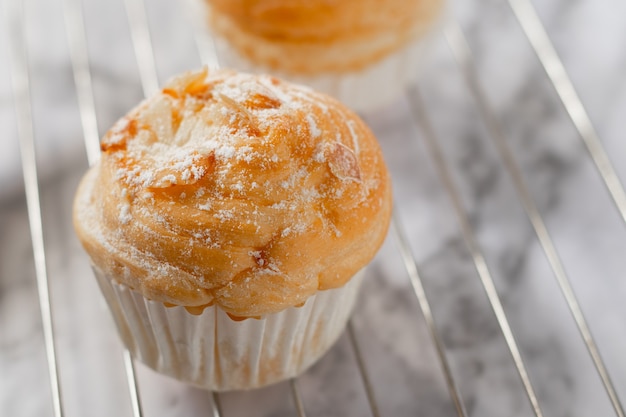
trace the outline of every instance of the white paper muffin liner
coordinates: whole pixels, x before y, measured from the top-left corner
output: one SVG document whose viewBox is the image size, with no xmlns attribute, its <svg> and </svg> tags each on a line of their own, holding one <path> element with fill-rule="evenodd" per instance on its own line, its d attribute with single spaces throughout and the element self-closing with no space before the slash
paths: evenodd
<svg viewBox="0 0 626 417">
<path fill-rule="evenodd" d="M 211 390 L 219 391 L 256 388 L 296 376 L 308 368 L 332 346 L 344 329 L 352 311 L 362 279 L 363 272 L 358 273 L 344 287 L 319 292 L 308 299 L 303 306 L 289 308 L 281 312 L 268 315 L 260 319 L 251 318 L 240 321 L 233 320 L 218 306 L 207 307 L 201 315 L 193 315 L 182 307 L 165 307 L 163 303 L 151 301 L 108 276 L 95 267 L 94 271 L 123 341 L 133 356 L 154 370 L 185 382 Z"/>
</svg>

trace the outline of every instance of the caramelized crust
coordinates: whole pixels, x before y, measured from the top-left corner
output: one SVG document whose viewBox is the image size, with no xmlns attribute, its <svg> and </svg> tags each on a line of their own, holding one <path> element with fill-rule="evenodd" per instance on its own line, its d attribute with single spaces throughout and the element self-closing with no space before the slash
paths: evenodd
<svg viewBox="0 0 626 417">
<path fill-rule="evenodd" d="M 368 65 L 381 59 L 399 49 L 412 40 L 425 34 L 434 24 L 441 12 L 443 0 L 208 0 L 210 26 L 222 36 L 244 56 L 256 63 L 298 74 L 316 74 L 324 72 L 342 72 L 359 70 Z"/>
<path fill-rule="evenodd" d="M 313 91 L 266 76 L 255 76 L 225 71 L 186 73 L 168 83 L 166 87 L 118 121 L 102 140 L 102 159 L 87 172 L 78 190 L 74 207 L 74 223 L 79 237 L 96 267 L 153 300 L 191 308 L 217 304 L 234 316 L 246 317 L 259 316 L 300 304 L 317 291 L 341 286 L 372 259 L 387 233 L 391 207 L 390 180 L 377 142 L 363 122 L 337 101 Z"/>
</svg>

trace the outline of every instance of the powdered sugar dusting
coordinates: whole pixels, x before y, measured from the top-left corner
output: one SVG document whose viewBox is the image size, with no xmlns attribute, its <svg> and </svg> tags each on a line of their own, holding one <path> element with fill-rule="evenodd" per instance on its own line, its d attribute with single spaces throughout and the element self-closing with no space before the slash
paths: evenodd
<svg viewBox="0 0 626 417">
<path fill-rule="evenodd" d="M 321 131 L 318 127 L 315 121 L 315 120 L 311 114 L 307 114 L 306 117 L 307 121 L 309 125 L 310 131 L 313 138 L 318 138 L 320 137 L 322 133 Z"/>
<path fill-rule="evenodd" d="M 291 247 L 299 239 L 317 239 L 314 245 L 331 248 L 345 233 L 344 219 L 356 214 L 366 192 L 361 191 L 375 182 L 369 177 L 363 178 L 359 157 L 358 126 L 344 114 L 343 107 L 308 90 L 268 77 L 218 71 L 190 73 L 171 81 L 161 93 L 147 100 L 120 122 L 107 134 L 100 174 L 105 176 L 97 192 L 102 210 L 112 210 L 104 216 L 107 229 L 96 237 L 112 247 L 116 241 L 131 247 L 129 265 L 142 267 L 152 280 L 174 274 L 188 287 L 209 288 L 214 297 L 219 288 L 223 297 L 245 290 L 259 276 L 293 280 L 302 279 L 302 265 L 320 268 L 309 260 L 307 251 Z M 285 291 L 304 287 L 295 281 Z M 316 272 L 306 276 L 315 281 L 320 274 Z M 349 130 L 353 143 L 344 142 Z"/>
<path fill-rule="evenodd" d="M 118 206 L 119 214 L 119 220 L 121 224 L 126 224 L 132 220 L 132 217 L 130 211 L 130 206 L 127 202 L 123 202 Z"/>
<path fill-rule="evenodd" d="M 346 123 L 351 135 L 353 148 L 356 155 L 359 155 L 360 151 L 359 142 L 359 138 L 355 131 L 355 122 L 352 120 L 348 120 Z"/>
</svg>

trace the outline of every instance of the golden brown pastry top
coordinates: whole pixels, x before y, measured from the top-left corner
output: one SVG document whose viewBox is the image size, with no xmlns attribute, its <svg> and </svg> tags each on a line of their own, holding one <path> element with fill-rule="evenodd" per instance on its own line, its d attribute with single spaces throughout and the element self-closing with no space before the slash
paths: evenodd
<svg viewBox="0 0 626 417">
<path fill-rule="evenodd" d="M 444 1 L 440 0 L 207 0 L 210 12 L 209 22 L 216 33 L 224 37 L 242 54 L 253 61 L 273 68 L 301 74 L 313 74 L 325 72 L 341 72 L 358 70 L 378 60 L 399 49 L 410 41 L 423 35 L 431 29 L 441 13 Z"/>
<path fill-rule="evenodd" d="M 340 287 L 371 260 L 386 235 L 391 211 L 391 184 L 378 144 L 362 120 L 334 99 L 268 76 L 256 76 L 228 71 L 202 71 L 180 75 L 114 125 L 102 140 L 102 159 L 87 172 L 78 190 L 74 207 L 74 223 L 79 237 L 96 267 L 150 299 L 188 307 L 217 304 L 230 314 L 246 317 L 264 315 L 303 303 L 318 290 Z"/>
</svg>

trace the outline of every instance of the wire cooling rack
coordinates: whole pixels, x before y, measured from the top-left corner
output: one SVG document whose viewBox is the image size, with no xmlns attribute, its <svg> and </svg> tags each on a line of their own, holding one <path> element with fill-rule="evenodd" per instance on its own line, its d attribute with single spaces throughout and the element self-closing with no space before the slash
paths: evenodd
<svg viewBox="0 0 626 417">
<path fill-rule="evenodd" d="M 54 309 L 50 302 L 35 149 L 27 47 L 24 30 L 26 18 L 21 0 L 5 0 L 6 27 L 8 31 L 11 71 L 28 211 L 51 392 L 53 414 L 57 417 L 64 415 L 52 313 Z M 443 30 L 443 34 L 476 104 L 477 111 L 483 119 L 489 136 L 511 179 L 514 189 L 534 231 L 564 298 L 616 416 L 626 417 L 623 407 L 569 280 L 562 261 L 524 178 L 516 155 L 508 143 L 505 132 L 481 85 L 465 35 L 456 21 L 448 20 Z M 544 415 L 532 380 L 504 309 L 489 266 L 481 249 L 457 184 L 444 156 L 418 86 L 411 89 L 408 94 L 412 114 L 421 131 L 437 173 L 447 193 L 468 250 L 500 329 L 533 413 L 538 417 Z M 626 222 L 626 194 L 583 105 L 536 12 L 529 0 L 508 0 L 509 5 L 538 58 L 598 171 L 622 219 Z M 81 0 L 63 0 L 63 11 L 72 67 L 89 164 L 93 164 L 99 158 L 99 138 Z M 425 290 L 420 273 L 420 268 L 410 248 L 405 228 L 397 212 L 393 216 L 392 232 L 426 323 L 453 406 L 458 416 L 468 415 L 447 355 L 443 337 L 438 329 L 431 307 L 432 301 Z M 144 0 L 125 0 L 125 6 L 144 95 L 149 95 L 158 89 L 157 72 Z M 350 322 L 347 332 L 371 414 L 376 417 L 381 415 L 355 327 Z M 144 416 L 134 364 L 128 351 L 122 351 L 133 417 Z M 204 64 L 216 66 L 211 39 L 190 11 L 189 18 L 193 26 L 199 53 Z M 288 382 L 298 417 L 306 416 L 306 410 L 296 378 Z M 220 394 L 212 393 L 211 411 L 214 417 L 229 416 L 220 405 Z"/>
</svg>

